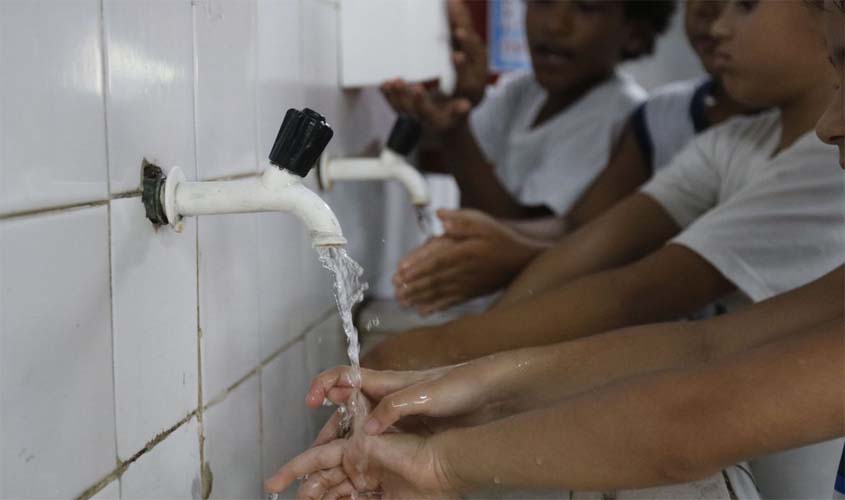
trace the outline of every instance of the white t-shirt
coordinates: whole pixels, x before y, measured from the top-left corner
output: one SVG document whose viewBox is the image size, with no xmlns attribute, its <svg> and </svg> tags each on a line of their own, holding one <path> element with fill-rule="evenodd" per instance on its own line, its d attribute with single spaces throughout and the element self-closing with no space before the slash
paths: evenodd
<svg viewBox="0 0 845 500">
<path fill-rule="evenodd" d="M 546 99 L 546 92 L 535 80 L 531 73 L 515 73 L 504 77 L 496 86 L 488 89 L 482 102 L 470 115 L 470 126 L 474 137 L 488 161 L 495 166 L 495 172 L 505 189 L 526 206 L 544 205 L 559 215 L 564 215 L 606 165 L 627 118 L 635 107 L 645 99 L 646 94 L 632 79 L 618 72 L 604 82 L 596 86 L 566 109 L 535 128 L 530 128 Z"/>
<path fill-rule="evenodd" d="M 706 102 L 714 82 L 710 77 L 671 83 L 659 88 L 651 93 L 647 101 L 639 106 L 632 115 L 631 122 L 635 137 L 647 160 L 653 174 L 671 163 L 674 157 L 698 134 L 709 128 L 710 124 L 706 116 Z"/>
<path fill-rule="evenodd" d="M 820 277 L 845 262 L 845 206 L 843 202 L 843 175 L 837 165 L 837 148 L 822 143 L 813 132 L 808 132 L 788 148 L 771 158 L 780 140 L 780 111 L 770 111 L 751 117 L 738 117 L 705 132 L 691 142 L 675 159 L 670 166 L 658 173 L 641 191 L 658 201 L 683 230 L 672 242 L 688 247 L 711 263 L 747 297 L 756 302 L 793 289 Z"/>
</svg>

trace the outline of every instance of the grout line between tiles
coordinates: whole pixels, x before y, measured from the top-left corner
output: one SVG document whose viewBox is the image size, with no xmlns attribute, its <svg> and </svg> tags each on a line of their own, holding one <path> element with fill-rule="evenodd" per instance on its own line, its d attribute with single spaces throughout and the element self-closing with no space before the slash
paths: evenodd
<svg viewBox="0 0 845 500">
<path fill-rule="evenodd" d="M 114 453 L 116 464 L 120 467 L 120 460 L 118 448 L 117 411 L 117 387 L 115 350 L 116 338 L 114 301 L 112 239 L 112 220 L 111 203 L 105 203 L 107 212 L 108 258 L 109 280 L 110 335 L 112 378 L 112 399 L 114 446 Z M 101 81 L 103 101 L 104 144 L 105 148 L 106 178 L 107 189 L 111 190 L 110 175 L 111 163 L 108 118 L 109 94 L 108 78 L 109 66 L 108 47 L 106 33 L 106 21 L 104 0 L 99 1 L 99 32 L 101 47 Z"/>
<path fill-rule="evenodd" d="M 102 490 L 109 484 L 119 479 L 129 466 L 160 443 L 181 426 L 190 421 L 194 417 L 198 418 L 198 426 L 202 427 L 199 420 L 204 410 L 225 400 L 228 395 L 253 376 L 260 373 L 262 369 L 280 355 L 314 331 L 317 326 L 336 312 L 335 306 L 331 306 L 315 320 L 306 325 L 302 332 L 269 355 L 258 365 L 206 404 L 202 406 L 201 393 L 200 389 L 200 405 L 177 423 L 153 437 L 144 447 L 125 461 L 118 459 L 118 464 L 115 469 L 81 493 L 75 500 L 86 500 Z M 201 460 L 204 457 L 202 448 L 204 440 L 200 431 Z M 201 465 L 201 474 L 206 472 Z M 197 331 L 201 336 L 201 328 Z"/>
<path fill-rule="evenodd" d="M 198 218 L 195 225 L 195 241 L 196 299 L 197 343 L 197 399 L 198 441 L 200 464 L 199 474 L 201 487 L 200 497 L 204 500 L 210 496 L 212 484 L 210 469 L 207 465 L 205 455 L 205 449 L 202 362 L 202 336 L 200 288 L 200 275 L 201 255 L 199 235 L 200 221 Z M 194 177 L 200 180 L 198 132 L 198 82 L 199 70 L 198 66 L 197 3 L 191 0 L 192 71 L 192 110 L 193 132 L 194 166 Z"/>
<path fill-rule="evenodd" d="M 108 198 L 103 199 L 89 200 L 81 202 L 68 204 L 9 212 L 4 214 L 0 214 L 0 220 L 12 219 L 30 216 L 41 215 L 79 209 L 88 208 L 105 205 L 114 200 L 138 197 L 142 194 L 141 190 L 133 190 L 129 191 L 111 194 Z M 239 180 L 257 177 L 260 175 L 254 172 L 241 174 L 208 178 L 203 181 L 218 181 Z"/>
<path fill-rule="evenodd" d="M 151 450 L 179 428 L 183 425 L 187 423 L 197 414 L 197 410 L 193 410 L 171 427 L 159 433 L 142 448 L 125 461 L 120 462 L 118 466 L 111 472 L 77 496 L 75 500 L 85 500 L 90 498 L 115 480 L 120 478 L 123 473 L 127 470 L 129 466 Z"/>
<path fill-rule="evenodd" d="M 203 406 L 203 410 L 207 410 L 225 400 L 227 396 L 252 377 L 260 373 L 261 370 L 298 342 L 302 340 L 320 324 L 333 314 L 335 313 L 336 309 L 332 307 L 326 310 L 317 320 L 312 322 L 298 335 L 284 344 L 279 348 L 266 357 L 256 366 L 240 378 L 218 394 L 212 398 Z"/>
<path fill-rule="evenodd" d="M 100 200 L 94 200 L 52 207 L 47 207 L 0 214 L 0 220 L 5 220 L 31 216 L 62 212 L 63 211 L 69 211 L 100 206 L 104 205 L 109 203 L 110 199 L 102 199 Z"/>
</svg>

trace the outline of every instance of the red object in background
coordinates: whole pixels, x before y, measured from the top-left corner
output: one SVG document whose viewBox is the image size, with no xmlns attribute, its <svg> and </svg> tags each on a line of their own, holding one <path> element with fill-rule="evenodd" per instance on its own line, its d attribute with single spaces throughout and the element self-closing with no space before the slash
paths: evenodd
<svg viewBox="0 0 845 500">
<path fill-rule="evenodd" d="M 486 43 L 488 40 L 488 16 L 489 4 L 488 0 L 464 0 L 471 13 L 475 29 Z"/>
</svg>

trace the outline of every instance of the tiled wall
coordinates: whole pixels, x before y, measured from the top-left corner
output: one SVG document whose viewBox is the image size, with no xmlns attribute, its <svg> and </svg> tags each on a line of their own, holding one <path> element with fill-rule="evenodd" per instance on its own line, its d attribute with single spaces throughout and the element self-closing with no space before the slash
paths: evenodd
<svg viewBox="0 0 845 500">
<path fill-rule="evenodd" d="M 392 117 L 376 91 L 339 91 L 337 84 L 337 11 L 333 2 L 326 0 L 0 0 L 0 498 L 55 498 L 94 493 L 97 498 L 262 497 L 261 480 L 308 444 L 321 419 L 303 408 L 305 385 L 316 371 L 345 360 L 328 274 L 322 270 L 297 219 L 281 214 L 214 216 L 189 219 L 180 235 L 166 228 L 155 230 L 145 218 L 138 191 L 142 157 L 166 166 L 179 165 L 192 180 L 256 174 L 288 107 L 311 106 L 326 115 L 337 133 L 330 149 L 336 153 L 356 153 L 383 137 Z M 374 266 L 364 249 L 382 226 L 381 185 L 349 185 L 325 196 L 339 216 L 350 241 L 350 251 L 367 269 Z"/>
</svg>

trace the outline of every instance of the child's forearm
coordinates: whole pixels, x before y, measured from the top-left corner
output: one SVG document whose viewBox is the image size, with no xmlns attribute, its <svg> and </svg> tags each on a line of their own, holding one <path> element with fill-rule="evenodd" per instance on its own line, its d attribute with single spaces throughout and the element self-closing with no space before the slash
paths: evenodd
<svg viewBox="0 0 845 500">
<path fill-rule="evenodd" d="M 653 256 L 635 265 L 603 272 L 577 280 L 558 289 L 537 295 L 510 306 L 497 307 L 483 314 L 465 317 L 440 326 L 403 333 L 388 340 L 373 350 L 386 362 L 375 366 L 393 369 L 420 369 L 457 363 L 508 350 L 552 344 L 638 324 L 645 324 L 674 319 L 698 309 L 731 290 L 733 285 L 708 263 L 692 252 L 676 245 L 669 245 Z"/>
<path fill-rule="evenodd" d="M 745 458 L 843 435 L 840 400 L 830 394 L 841 394 L 841 370 L 843 339 L 842 324 L 834 321 L 808 334 L 795 335 L 719 362 L 700 364 L 688 370 L 660 372 L 614 384 L 599 391 L 564 401 L 553 408 L 525 413 L 472 428 L 451 430 L 432 437 L 432 446 L 445 464 L 450 478 L 463 492 L 494 486 L 597 490 L 642 487 L 695 480 Z"/>
<path fill-rule="evenodd" d="M 576 278 L 629 263 L 660 247 L 673 235 L 678 232 L 678 227 L 661 206 L 649 197 L 637 194 L 628 198 L 595 221 L 575 232 L 568 235 L 556 245 L 534 260 L 508 288 L 496 307 L 509 305 L 554 288 L 559 287 Z M 650 221 L 646 225 L 641 221 Z"/>
<path fill-rule="evenodd" d="M 490 399 L 504 416 L 545 407 L 612 382 L 640 374 L 686 366 L 705 361 L 710 354 L 706 331 L 693 322 L 653 324 L 613 331 L 600 335 L 546 346 L 508 351 L 476 360 L 471 365 L 477 364 L 479 376 L 490 374 L 495 381 Z"/>
</svg>

